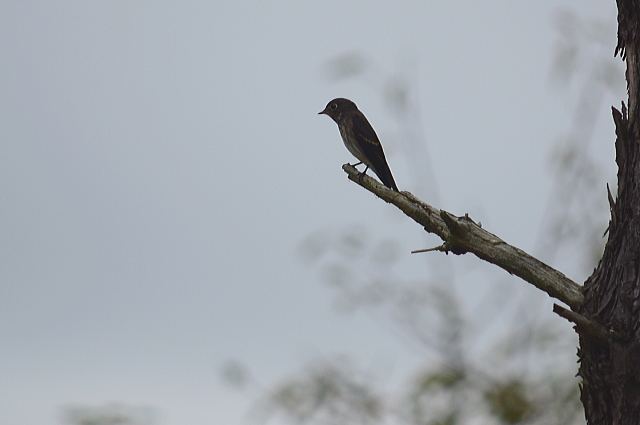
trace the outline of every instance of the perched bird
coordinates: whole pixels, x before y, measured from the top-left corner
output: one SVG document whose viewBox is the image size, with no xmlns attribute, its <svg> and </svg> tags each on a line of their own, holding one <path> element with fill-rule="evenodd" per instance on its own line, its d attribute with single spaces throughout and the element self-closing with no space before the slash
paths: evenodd
<svg viewBox="0 0 640 425">
<path fill-rule="evenodd" d="M 388 165 L 380 142 L 374 130 L 364 115 L 357 107 L 355 103 L 345 98 L 337 98 L 330 101 L 323 111 L 318 114 L 325 114 L 332 118 L 337 124 L 344 143 L 349 151 L 353 155 L 367 167 L 363 173 L 366 173 L 367 169 L 371 168 L 380 179 L 384 185 L 398 192 L 398 190 Z"/>
</svg>

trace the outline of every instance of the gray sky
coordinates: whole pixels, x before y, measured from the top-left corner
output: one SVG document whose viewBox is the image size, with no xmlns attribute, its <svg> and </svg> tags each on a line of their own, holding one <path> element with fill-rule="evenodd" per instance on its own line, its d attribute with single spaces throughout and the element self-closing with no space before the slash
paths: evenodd
<svg viewBox="0 0 640 425">
<path fill-rule="evenodd" d="M 440 195 L 440 206 L 458 215 L 468 212 L 492 232 L 525 250 L 532 250 L 550 187 L 548 161 L 550 144 L 567 131 L 573 107 L 571 92 L 558 91 L 548 82 L 554 39 L 552 13 L 560 7 L 576 10 L 580 16 L 615 20 L 614 1 L 500 1 L 476 2 L 292 2 L 6 2 L 0 15 L 0 198 L 0 279 L 0 423 L 18 425 L 55 424 L 64 405 L 119 402 L 158 407 L 162 424 L 235 424 L 241 421 L 251 401 L 221 385 L 218 369 L 229 357 L 247 364 L 261 383 L 269 385 L 318 356 L 346 353 L 372 367 L 382 363 L 393 376 L 420 361 L 365 315 L 336 313 L 332 289 L 320 284 L 316 270 L 298 260 L 300 242 L 312 232 L 338 233 L 355 225 L 363 225 L 375 240 L 391 237 L 401 241 L 403 272 L 409 277 L 424 274 L 424 261 L 408 251 L 425 247 L 420 227 L 347 180 L 340 165 L 353 161 L 330 118 L 315 115 L 334 97 L 350 97 L 369 118 L 386 148 L 389 163 L 401 190 L 412 190 L 407 158 L 393 118 L 383 103 L 379 76 L 394 74 L 406 56 L 415 58 L 422 126 Z M 335 84 L 322 72 L 329 59 L 355 51 L 373 62 L 378 72 Z M 608 104 L 620 105 L 615 98 L 603 107 L 592 148 L 613 177 L 613 133 Z"/>
</svg>

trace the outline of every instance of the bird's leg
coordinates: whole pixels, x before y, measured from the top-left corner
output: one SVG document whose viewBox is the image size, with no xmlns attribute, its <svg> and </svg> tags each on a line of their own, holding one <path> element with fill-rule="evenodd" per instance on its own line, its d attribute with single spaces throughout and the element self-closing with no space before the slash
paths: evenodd
<svg viewBox="0 0 640 425">
<path fill-rule="evenodd" d="M 358 175 L 359 183 L 362 183 L 363 176 L 365 175 L 367 170 L 368 170 L 369 166 L 366 166 L 365 170 L 361 173 Z M 361 161 L 360 164 L 362 163 Z"/>
</svg>

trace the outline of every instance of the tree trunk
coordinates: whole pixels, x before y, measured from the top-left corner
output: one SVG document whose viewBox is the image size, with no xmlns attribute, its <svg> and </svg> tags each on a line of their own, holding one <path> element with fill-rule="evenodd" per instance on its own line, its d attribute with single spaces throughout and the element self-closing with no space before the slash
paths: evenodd
<svg viewBox="0 0 640 425">
<path fill-rule="evenodd" d="M 618 187 L 616 201 L 610 195 L 611 215 L 608 232 L 608 239 L 602 259 L 594 272 L 584 285 L 584 302 L 579 310 L 580 314 L 600 324 L 611 333 L 605 341 L 593 339 L 581 333 L 578 354 L 580 361 L 579 375 L 582 379 L 581 398 L 588 424 L 640 424 L 640 123 L 638 112 L 640 101 L 640 0 L 618 0 L 618 42 L 615 53 L 621 55 L 627 66 L 628 110 L 623 103 L 621 110 L 613 109 L 613 117 L 616 128 L 616 161 L 618 165 Z"/>
</svg>

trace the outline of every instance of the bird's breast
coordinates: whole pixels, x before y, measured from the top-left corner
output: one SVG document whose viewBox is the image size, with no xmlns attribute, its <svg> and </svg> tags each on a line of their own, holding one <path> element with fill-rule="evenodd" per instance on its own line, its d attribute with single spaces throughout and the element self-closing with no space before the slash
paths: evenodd
<svg viewBox="0 0 640 425">
<path fill-rule="evenodd" d="M 353 131 L 349 126 L 342 124 L 344 125 L 339 125 L 339 130 L 344 143 L 346 147 L 352 155 L 362 162 L 368 166 L 371 166 L 369 159 L 367 158 L 359 144 Z"/>
</svg>

